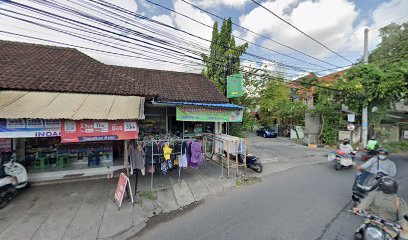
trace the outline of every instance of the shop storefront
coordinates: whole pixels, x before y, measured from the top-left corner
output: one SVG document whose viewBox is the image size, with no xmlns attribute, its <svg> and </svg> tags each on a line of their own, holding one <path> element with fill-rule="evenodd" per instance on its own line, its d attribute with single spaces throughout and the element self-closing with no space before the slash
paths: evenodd
<svg viewBox="0 0 408 240">
<path fill-rule="evenodd" d="M 136 121 L 95 121 L 89 120 L 79 121 L 31 119 L 0 119 L 0 136 L 5 138 L 1 138 L 1 151 L 5 153 L 12 151 L 11 145 L 12 139 L 15 143 L 14 150 L 17 154 L 20 162 L 24 164 L 29 173 L 69 170 L 103 167 L 109 167 L 123 165 L 124 140 L 131 139 L 137 139 L 139 129 Z"/>
<path fill-rule="evenodd" d="M 139 135 L 139 120 L 144 118 L 143 112 L 144 98 L 129 96 L 109 96 L 85 94 L 22 92 L 20 98 L 12 97 L 20 94 L 19 92 L 0 91 L 0 97 L 16 99 L 0 110 L 0 148 L 3 155 L 12 152 L 16 152 L 17 160 L 25 166 L 31 180 L 41 179 L 60 178 L 70 175 L 77 176 L 86 176 L 92 170 L 92 175 L 100 173 L 105 174 L 108 169 L 112 170 L 123 168 L 125 163 L 125 140 L 138 139 Z M 20 102 L 22 98 L 26 102 L 30 102 L 30 109 L 22 108 Z M 51 94 L 49 105 L 44 105 L 43 101 Z M 36 94 L 40 94 L 42 98 L 38 98 Z M 98 119 L 87 120 L 91 117 Z M 69 105 L 63 104 L 70 101 Z"/>
<path fill-rule="evenodd" d="M 148 135 L 173 135 L 184 139 L 200 137 L 203 133 L 221 133 L 221 124 L 228 122 L 242 122 L 243 114 L 243 107 L 231 104 L 214 104 L 200 103 L 178 102 L 154 102 L 145 104 L 145 120 L 141 122 L 141 132 L 143 136 Z"/>
</svg>

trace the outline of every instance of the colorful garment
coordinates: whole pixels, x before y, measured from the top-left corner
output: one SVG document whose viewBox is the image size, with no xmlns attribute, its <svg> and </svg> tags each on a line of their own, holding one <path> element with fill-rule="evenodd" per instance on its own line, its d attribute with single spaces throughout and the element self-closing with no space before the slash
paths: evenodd
<svg viewBox="0 0 408 240">
<path fill-rule="evenodd" d="M 169 144 L 166 144 L 163 148 L 163 152 L 165 160 L 170 160 L 171 152 L 172 154 L 172 148 L 169 147 Z"/>
</svg>

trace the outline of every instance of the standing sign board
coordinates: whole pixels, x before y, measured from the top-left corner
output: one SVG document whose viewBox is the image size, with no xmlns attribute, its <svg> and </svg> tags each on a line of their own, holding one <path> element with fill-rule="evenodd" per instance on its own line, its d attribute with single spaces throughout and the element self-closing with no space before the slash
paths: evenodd
<svg viewBox="0 0 408 240">
<path fill-rule="evenodd" d="M 138 126 L 136 121 L 97 121 L 89 120 L 75 121 L 63 120 L 61 128 L 61 142 L 64 143 L 76 142 L 99 141 L 117 140 L 134 139 L 138 139 Z"/>
<path fill-rule="evenodd" d="M 2 119 L 0 122 L 0 138 L 23 138 L 46 137 L 57 137 L 61 135 L 60 129 L 61 123 L 59 119 L 53 120 L 31 119 Z"/>
<path fill-rule="evenodd" d="M 205 107 L 191 107 L 177 106 L 176 111 L 176 117 L 177 121 L 181 121 L 216 122 L 242 122 L 243 116 L 243 111 L 238 109 L 215 108 Z"/>
<path fill-rule="evenodd" d="M 129 179 L 124 173 L 121 173 L 118 181 L 116 190 L 114 198 L 114 200 L 117 204 L 120 209 L 122 203 L 125 192 L 127 186 L 129 189 L 129 194 L 131 198 L 131 202 L 134 203 L 133 196 Z"/>
<path fill-rule="evenodd" d="M 243 95 L 243 80 L 242 73 L 238 73 L 240 74 L 235 74 L 228 76 L 227 77 L 227 98 L 231 98 L 242 97 Z"/>
<path fill-rule="evenodd" d="M 348 122 L 355 122 L 355 114 L 353 113 L 349 113 L 348 116 Z"/>
</svg>

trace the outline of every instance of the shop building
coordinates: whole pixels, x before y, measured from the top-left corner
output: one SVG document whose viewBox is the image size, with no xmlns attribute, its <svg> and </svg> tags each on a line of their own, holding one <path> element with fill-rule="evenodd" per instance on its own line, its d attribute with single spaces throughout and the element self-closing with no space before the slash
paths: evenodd
<svg viewBox="0 0 408 240">
<path fill-rule="evenodd" d="M 218 91 L 212 82 L 199 74 L 144 69 L 106 65 L 74 49 L 4 41 L 0 41 L 0 66 L 3 70 L 0 74 L 0 152 L 3 157 L 13 150 L 20 161 L 27 167 L 30 180 L 43 180 L 82 176 L 98 175 L 122 168 L 127 164 L 127 140 L 140 140 L 146 135 L 158 138 L 171 135 L 184 139 L 200 136 L 204 133 L 221 133 L 221 127 L 224 122 L 242 122 L 242 108 L 228 103 L 227 99 Z"/>
</svg>

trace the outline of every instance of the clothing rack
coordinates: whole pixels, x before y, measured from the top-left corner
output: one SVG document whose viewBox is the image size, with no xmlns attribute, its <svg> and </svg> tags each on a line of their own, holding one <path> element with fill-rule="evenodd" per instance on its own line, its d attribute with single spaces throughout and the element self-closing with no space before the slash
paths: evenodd
<svg viewBox="0 0 408 240">
<path fill-rule="evenodd" d="M 151 156 L 150 165 L 154 167 L 155 163 L 155 161 L 154 156 L 159 156 L 161 157 L 165 154 L 161 153 L 154 153 L 154 150 L 155 144 L 160 143 L 166 142 L 171 143 L 177 143 L 181 144 L 181 151 L 173 152 L 169 155 L 182 155 L 186 153 L 183 150 L 183 144 L 186 142 L 192 140 L 190 139 L 164 139 L 160 140 L 152 139 L 150 140 L 136 141 L 136 143 L 142 144 L 143 148 L 144 148 L 149 145 L 151 146 Z M 157 170 L 156 168 L 154 172 L 152 170 L 151 174 L 150 187 L 151 191 L 154 191 L 166 189 L 172 185 L 165 187 L 164 188 L 162 183 L 162 188 L 154 188 L 154 174 L 156 171 L 160 171 L 161 169 Z M 181 175 L 181 170 L 180 163 L 183 159 L 179 159 L 178 176 L 177 183 L 180 183 Z M 160 174 L 160 179 L 163 184 L 163 174 Z M 146 159 L 146 164 L 148 160 L 149 159 Z M 157 162 L 156 165 L 158 165 Z M 168 160 L 163 160 L 166 161 Z"/>
</svg>

